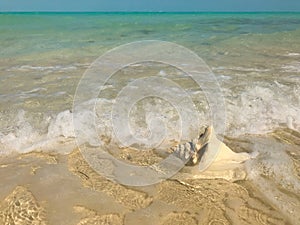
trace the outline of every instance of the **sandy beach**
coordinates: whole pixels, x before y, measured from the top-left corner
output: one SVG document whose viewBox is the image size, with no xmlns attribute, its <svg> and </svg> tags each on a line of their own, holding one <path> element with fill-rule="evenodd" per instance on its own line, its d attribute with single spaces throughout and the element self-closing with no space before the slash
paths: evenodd
<svg viewBox="0 0 300 225">
<path fill-rule="evenodd" d="M 194 225 L 205 224 L 256 224 L 297 224 L 297 221 L 292 221 L 293 217 L 285 214 L 268 200 L 254 182 L 247 179 L 233 182 L 221 178 L 195 179 L 178 175 L 155 185 L 144 187 L 127 187 L 113 182 L 95 172 L 86 162 L 78 149 L 74 149 L 70 154 L 62 155 L 55 153 L 32 152 L 27 154 L 15 154 L 0 158 L 1 190 L 0 195 L 1 203 L 0 207 L 1 211 L 0 218 L 1 224 L 60 224 L 64 225 L 121 224 L 127 225 L 150 224 Z M 299 136 L 292 135 L 282 131 L 261 138 L 267 139 L 271 138 L 274 144 L 284 143 L 288 147 L 292 142 L 299 146 Z M 246 137 L 238 139 L 226 139 L 229 146 L 237 152 L 251 150 L 251 140 L 255 142 L 255 137 Z M 293 158 L 294 167 L 299 177 L 300 159 L 300 152 L 290 152 Z M 286 190 L 285 194 L 292 197 L 296 197 L 293 193 Z M 179 175 L 184 173 L 184 168 Z"/>
</svg>

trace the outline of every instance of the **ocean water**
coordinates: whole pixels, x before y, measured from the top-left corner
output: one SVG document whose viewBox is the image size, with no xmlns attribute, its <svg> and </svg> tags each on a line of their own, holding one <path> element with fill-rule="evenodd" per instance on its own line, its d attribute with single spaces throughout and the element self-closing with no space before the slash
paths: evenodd
<svg viewBox="0 0 300 225">
<path fill-rule="evenodd" d="M 98 86 L 103 90 L 97 97 L 85 99 L 75 112 L 73 107 L 76 91 L 82 77 L 98 57 L 110 50 L 125 44 L 138 41 L 155 40 L 170 42 L 183 46 L 200 56 L 214 74 L 222 97 L 225 103 L 219 115 L 225 120 L 216 120 L 215 123 L 223 123 L 224 131 L 217 134 L 221 137 L 226 137 L 238 150 L 256 153 L 257 157 L 247 162 L 248 179 L 254 183 L 256 188 L 265 193 L 269 202 L 286 216 L 291 224 L 299 224 L 300 190 L 299 174 L 300 162 L 300 142 L 300 13 L 1 13 L 0 18 L 0 154 L 5 155 L 12 152 L 51 151 L 66 153 L 76 148 L 74 123 L 88 142 L 92 145 L 95 138 L 100 138 L 102 143 L 118 141 L 113 135 L 120 134 L 124 138 L 127 134 L 120 124 L 117 131 L 112 128 L 114 121 L 122 121 L 122 113 L 115 115 L 111 113 L 117 102 L 125 104 L 132 103 L 129 95 L 121 95 L 125 87 L 143 77 L 157 76 L 173 81 L 183 89 L 193 102 L 199 116 L 199 121 L 195 119 L 192 110 L 182 117 L 175 106 L 160 97 L 164 93 L 176 99 L 182 97 L 176 88 L 158 88 L 152 87 L 153 93 L 146 98 L 138 99 L 132 107 L 127 117 L 131 133 L 136 139 L 128 139 L 128 143 L 134 145 L 136 140 L 144 140 L 153 134 L 159 137 L 164 136 L 166 142 L 177 141 L 183 136 L 188 140 L 198 135 L 195 128 L 211 124 L 215 118 L 211 114 L 211 106 L 202 89 L 193 80 L 178 69 L 160 62 L 149 62 L 135 63 L 117 71 L 103 86 Z M 191 129 L 182 129 L 182 118 L 195 126 Z M 95 121 L 97 126 L 97 137 L 89 131 Z M 126 58 L 131 56 L 129 51 L 121 56 Z M 114 67 L 114 58 L 107 65 Z M 182 63 L 179 57 L 178 64 Z"/>
<path fill-rule="evenodd" d="M 72 109 L 75 91 L 83 74 L 96 59 L 107 51 L 120 45 L 143 40 L 158 40 L 172 42 L 184 46 L 199 55 L 213 71 L 219 84 L 226 103 L 223 113 L 226 117 L 225 132 L 221 135 L 236 136 L 246 134 L 261 134 L 269 132 L 279 127 L 288 127 L 300 131 L 300 28 L 300 13 L 76 13 L 5 13 L 0 15 L 0 80 L 0 119 L 0 137 L 3 152 L 10 150 L 24 151 L 41 140 L 63 136 L 67 138 L 74 136 L 72 132 L 71 116 L 67 112 Z M 208 124 L 210 119 L 206 116 L 209 106 L 201 94 L 197 96 L 198 87 L 187 85 L 187 89 L 195 102 L 201 102 L 197 105 L 202 117 L 200 124 Z M 129 72 L 121 74 L 110 86 L 117 93 L 124 84 L 132 81 L 130 75 L 139 69 L 127 68 Z M 99 96 L 98 103 L 106 105 L 116 96 L 111 92 Z M 168 69 L 160 65 L 152 66 L 152 73 L 165 74 Z M 156 107 L 156 112 L 163 111 L 164 105 Z M 138 70 L 151 74 L 146 67 Z M 102 119 L 103 127 L 107 123 Z M 110 112 L 108 108 L 101 111 Z M 177 127 L 169 125 L 173 130 Z M 169 118 L 176 118 L 175 114 Z"/>
</svg>

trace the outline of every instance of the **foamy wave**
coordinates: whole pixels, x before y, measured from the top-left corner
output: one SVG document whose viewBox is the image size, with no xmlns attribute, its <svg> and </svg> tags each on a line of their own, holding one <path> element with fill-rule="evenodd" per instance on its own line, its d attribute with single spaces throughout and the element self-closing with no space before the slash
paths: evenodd
<svg viewBox="0 0 300 225">
<path fill-rule="evenodd" d="M 274 89 L 274 87 L 250 86 L 246 87 L 245 90 L 238 95 L 231 92 L 227 93 L 231 96 L 235 96 L 234 100 L 227 101 L 227 117 L 229 125 L 228 133 L 232 136 L 242 135 L 246 133 L 251 134 L 262 134 L 270 131 L 277 127 L 284 126 L 300 131 L 300 98 L 298 93 L 300 93 L 300 86 L 294 86 L 294 95 L 291 95 L 290 91 L 291 87 L 283 85 L 280 89 Z"/>
<path fill-rule="evenodd" d="M 29 148 L 37 142 L 42 139 L 42 137 L 32 126 L 25 118 L 25 111 L 21 109 L 17 115 L 15 128 L 12 130 L 7 134 L 5 134 L 1 133 L 0 138 L 1 149 L 4 149 L 2 150 L 8 152 L 15 151 L 22 152 L 24 149 Z"/>
<path fill-rule="evenodd" d="M 18 66 L 12 67 L 6 70 L 9 71 L 20 71 L 24 72 L 31 71 L 40 71 L 55 72 L 59 72 L 72 71 L 77 69 L 77 66 L 71 65 L 65 66 L 61 65 L 51 66 L 39 66 L 25 65 L 21 65 L 23 66 Z"/>
<path fill-rule="evenodd" d="M 294 63 L 290 63 L 282 66 L 281 69 L 285 72 L 289 72 L 300 73 L 300 62 L 292 62 Z"/>
<path fill-rule="evenodd" d="M 296 53 L 290 52 L 292 53 L 287 53 L 285 56 L 293 57 L 300 56 L 300 53 Z"/>
<path fill-rule="evenodd" d="M 269 69 L 263 69 L 248 67 L 214 67 L 213 70 L 216 71 L 230 70 L 233 71 L 248 72 L 267 72 L 271 70 Z"/>
<path fill-rule="evenodd" d="M 252 181 L 255 185 L 268 200 L 274 206 L 284 213 L 293 224 L 298 224 L 300 217 L 298 211 L 300 204 L 299 200 L 293 197 L 294 194 L 299 195 L 300 191 L 300 182 L 295 170 L 293 161 L 286 151 L 286 145 L 280 143 L 271 138 L 265 137 L 257 137 L 252 140 L 252 150 L 258 153 L 257 157 L 247 162 L 246 166 L 248 174 L 248 179 Z"/>
<path fill-rule="evenodd" d="M 69 110 L 61 112 L 43 121 L 47 129 L 43 131 L 37 129 L 32 122 L 25 118 L 25 113 L 22 109 L 16 117 L 15 121 L 11 121 L 11 124 L 17 124 L 5 132 L 5 129 L 0 132 L 0 140 L 1 148 L 5 151 L 12 151 L 25 152 L 35 150 L 42 150 L 51 148 L 52 150 L 59 151 L 57 146 L 72 142 L 72 147 L 74 148 L 76 134 L 80 136 L 79 143 L 86 142 L 95 145 L 101 143 L 101 136 L 111 137 L 113 131 L 112 126 L 111 119 L 116 117 L 110 114 L 115 100 L 99 99 L 93 99 L 82 104 L 80 108 L 75 114 Z M 233 136 L 237 136 L 245 134 L 261 134 L 269 132 L 278 127 L 288 127 L 292 129 L 300 131 L 300 86 L 291 87 L 278 82 L 271 86 L 249 86 L 239 93 L 227 89 L 227 108 L 223 115 L 226 116 L 227 126 L 226 135 Z M 156 117 L 163 118 L 165 124 L 168 131 L 166 138 L 176 137 L 180 137 L 180 132 L 177 119 L 178 115 L 170 107 L 165 104 L 159 103 L 156 108 L 151 104 L 145 104 L 143 110 L 139 106 L 132 109 L 132 117 L 129 124 L 137 136 L 143 136 L 146 131 L 148 131 L 147 125 L 149 118 Z M 206 126 L 208 121 L 205 119 L 199 123 Z M 41 90 L 37 89 L 28 93 L 34 93 Z M 207 115 L 201 115 L 201 118 L 207 118 Z M 95 128 L 99 135 L 95 136 Z M 78 130 L 74 130 L 74 122 L 76 128 Z M 95 102 L 97 106 L 94 111 Z M 293 87 L 293 92 L 289 91 Z"/>
<path fill-rule="evenodd" d="M 95 99 L 83 104 L 80 111 L 75 114 L 69 110 L 63 111 L 43 121 L 47 127 L 46 132 L 41 129 L 40 130 L 33 125 L 37 121 L 31 121 L 25 116 L 26 112 L 22 109 L 17 113 L 16 118 L 11 122 L 16 124 L 8 129 L 4 129 L 0 134 L 0 153 L 7 154 L 11 152 L 19 152 L 23 153 L 36 150 L 39 151 L 49 151 L 47 150 L 56 151 L 62 153 L 68 152 L 72 150 L 76 147 L 76 144 L 81 144 L 86 142 L 92 145 L 96 145 L 100 142 L 99 137 L 95 136 L 94 128 L 98 129 L 100 132 L 107 129 L 108 125 L 106 122 L 110 118 L 100 113 L 97 116 L 93 111 L 89 111 L 88 108 L 95 103 Z M 108 104 L 111 105 L 111 101 L 104 100 L 99 103 L 100 107 L 103 107 Z M 98 125 L 99 126 L 95 126 L 95 118 Z"/>
</svg>

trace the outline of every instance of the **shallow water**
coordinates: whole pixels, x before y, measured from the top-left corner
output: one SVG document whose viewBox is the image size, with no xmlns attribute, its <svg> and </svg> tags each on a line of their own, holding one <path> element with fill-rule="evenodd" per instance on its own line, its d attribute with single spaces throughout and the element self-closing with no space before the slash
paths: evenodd
<svg viewBox="0 0 300 225">
<path fill-rule="evenodd" d="M 299 131 L 300 117 L 299 81 L 300 37 L 299 25 L 300 17 L 297 13 L 281 14 L 277 13 L 257 14 L 168 14 L 157 14 L 153 13 L 143 14 L 92 14 L 23 14 L 0 14 L 1 39 L 0 70 L 0 92 L 1 133 L 6 135 L 10 132 L 15 134 L 26 125 L 21 124 L 25 119 L 33 127 L 31 132 L 46 133 L 49 123 L 59 113 L 72 108 L 73 97 L 80 78 L 91 63 L 107 50 L 129 42 L 154 39 L 175 42 L 190 49 L 202 57 L 215 74 L 222 89 L 226 102 L 227 132 L 231 135 L 236 135 L 248 133 L 265 133 L 279 126 L 288 126 Z M 122 75 L 122 82 L 132 81 L 130 72 Z M 152 74 L 144 67 L 143 76 L 148 76 Z M 189 93 L 197 93 L 200 87 L 194 87 Z M 158 73 L 167 74 L 162 67 Z M 120 79 L 114 85 L 122 85 Z"/>
<path fill-rule="evenodd" d="M 248 179 L 235 182 L 210 178 L 192 179 L 181 171 L 179 175 L 155 185 L 144 187 L 126 187 L 109 180 L 94 171 L 83 158 L 79 150 L 75 150 L 69 155 L 60 155 L 56 153 L 43 153 L 35 152 L 21 155 L 17 154 L 1 158 L 1 185 L 0 198 L 4 199 L 0 205 L 1 212 L 0 219 L 8 223 L 7 217 L 15 222 L 19 211 L 23 211 L 21 218 L 27 218 L 32 217 L 31 221 L 49 224 L 98 224 L 101 220 L 105 224 L 140 224 L 141 220 L 145 224 L 277 224 L 299 224 L 298 210 L 300 205 L 299 190 L 299 183 L 300 153 L 291 142 L 297 142 L 299 148 L 299 136 L 282 129 L 268 135 L 245 136 L 238 139 L 226 138 L 226 142 L 235 152 L 244 152 L 259 151 L 259 156 L 247 162 Z M 261 148 L 265 145 L 274 147 L 274 152 L 269 154 L 267 148 Z M 290 173 L 294 169 L 297 171 L 292 177 Z M 34 212 L 39 212 L 39 217 L 35 216 Z M 27 224 L 25 219 L 19 224 Z M 279 157 L 283 161 L 278 165 Z"/>
<path fill-rule="evenodd" d="M 299 200 L 299 167 L 300 97 L 300 13 L 294 13 L 143 13 L 58 13 L 19 13 L 13 14 L 0 14 L 0 151 L 3 156 L 13 152 L 50 151 L 59 159 L 57 163 L 46 163 L 44 155 L 18 159 L 13 155 L 3 159 L 1 170 L 1 199 L 5 198 L 18 184 L 26 188 L 18 190 L 30 197 L 26 190 L 32 193 L 45 211 L 50 224 L 59 224 L 60 220 L 67 218 L 73 225 L 86 216 L 86 221 L 97 214 L 99 220 L 111 220 L 117 223 L 133 224 L 142 221 L 149 223 L 149 215 L 156 215 L 157 223 L 173 224 L 192 223 L 209 224 L 240 224 L 243 218 L 252 224 L 300 224 L 297 216 Z M 235 198 L 221 188 L 223 183 L 213 180 L 203 181 L 204 186 L 199 188 L 183 186 L 167 181 L 150 190 L 143 190 L 156 199 L 150 206 L 128 213 L 134 203 L 129 206 L 110 192 L 92 192 L 94 183 L 86 184 L 84 177 L 68 168 L 68 153 L 73 152 L 76 147 L 73 119 L 77 121 L 88 142 L 93 145 L 94 137 L 89 131 L 95 113 L 98 135 L 103 143 L 116 141 L 110 117 L 119 118 L 111 113 L 116 99 L 123 87 L 142 77 L 158 76 L 171 80 L 185 90 L 192 100 L 199 116 L 199 122 L 191 116 L 183 117 L 196 127 L 211 124 L 213 119 L 210 113 L 210 105 L 202 89 L 182 71 L 170 66 L 155 62 L 137 63 L 120 70 L 108 81 L 100 95 L 83 103 L 75 113 L 73 107 L 74 94 L 83 74 L 100 55 L 117 46 L 131 42 L 152 39 L 173 42 L 188 48 L 200 56 L 212 70 L 219 84 L 225 101 L 224 116 L 226 120 L 224 133 L 220 133 L 235 151 L 253 152 L 259 156 L 246 163 L 248 176 L 246 181 L 237 184 L 223 181 L 241 195 Z M 163 129 L 156 129 L 157 136 L 164 136 L 162 150 L 171 142 L 178 141 L 182 138 L 181 116 L 168 101 L 153 96 L 138 101 L 130 111 L 129 120 L 132 131 L 139 141 L 148 136 L 153 126 L 166 128 L 166 134 L 162 135 Z M 202 187 L 208 188 L 213 183 L 216 187 L 208 190 L 224 193 L 216 196 L 211 193 L 211 202 L 215 198 L 219 199 L 216 204 L 207 204 L 201 200 Z M 183 131 L 185 139 L 194 138 L 198 133 L 191 128 Z M 181 98 L 177 89 L 165 88 L 165 93 Z M 175 199 L 171 191 L 173 186 L 184 194 Z M 66 181 L 65 187 L 62 183 L 55 199 L 50 197 L 56 193 L 56 182 Z M 58 213 L 62 207 L 67 209 L 67 214 Z M 121 96 L 123 103 L 131 99 L 126 96 Z M 132 193 L 147 202 L 144 195 Z M 95 179 L 99 188 L 104 181 Z M 224 202 L 220 199 L 228 195 L 232 196 Z M 160 118 L 159 123 L 152 123 L 154 118 Z M 97 205 L 97 201 L 103 202 L 104 207 Z M 121 189 L 124 193 L 131 192 L 126 189 Z M 59 201 L 63 195 L 64 205 Z M 89 111 L 95 105 L 95 112 Z M 113 186 L 113 190 L 119 190 L 117 186 Z M 279 217 L 273 217 L 275 211 Z M 256 197 L 251 195 L 252 190 Z"/>
</svg>

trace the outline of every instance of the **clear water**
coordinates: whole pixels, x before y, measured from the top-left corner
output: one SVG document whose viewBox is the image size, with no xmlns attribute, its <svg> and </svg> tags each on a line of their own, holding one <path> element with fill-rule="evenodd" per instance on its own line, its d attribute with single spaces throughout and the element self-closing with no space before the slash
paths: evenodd
<svg viewBox="0 0 300 225">
<path fill-rule="evenodd" d="M 110 49 L 133 41 L 148 40 L 160 40 L 174 42 L 190 49 L 199 55 L 211 67 L 219 82 L 226 100 L 226 135 L 235 136 L 248 133 L 260 134 L 271 131 L 276 127 L 285 126 L 300 131 L 300 28 L 300 13 L 76 13 L 13 13 L 11 14 L 0 14 L 0 99 L 1 137 L 2 143 L 14 142 L 19 144 L 13 147 L 19 150 L 35 142 L 37 138 L 48 133 L 49 124 L 54 121 L 59 112 L 72 109 L 73 97 L 78 83 L 83 73 L 95 59 Z M 62 132 L 60 128 L 51 131 L 51 136 L 72 136 L 69 131 Z M 63 127 L 72 129 L 68 118 L 63 118 Z M 131 78 L 125 74 L 122 79 L 114 82 L 115 86 Z M 108 94 L 103 100 L 113 98 Z M 25 134 L 27 140 L 21 141 Z M 55 126 L 62 126 L 59 121 Z"/>
</svg>

